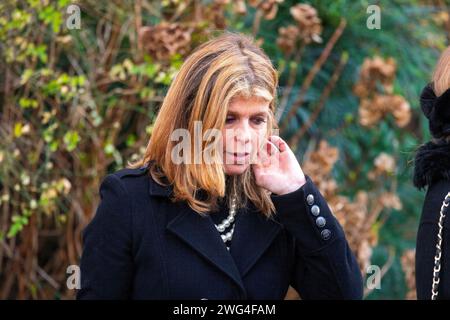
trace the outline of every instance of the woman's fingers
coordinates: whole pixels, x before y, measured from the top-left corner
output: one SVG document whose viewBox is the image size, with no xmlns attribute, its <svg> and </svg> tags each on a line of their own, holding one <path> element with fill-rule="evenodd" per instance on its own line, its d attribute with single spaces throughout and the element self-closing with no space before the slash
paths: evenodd
<svg viewBox="0 0 450 320">
<path fill-rule="evenodd" d="M 275 165 L 278 161 L 278 157 L 280 153 L 286 150 L 287 146 L 285 142 L 281 138 L 277 136 L 271 136 L 267 139 L 266 139 L 259 149 L 257 153 L 257 159 L 256 164 L 265 166 L 270 165 Z"/>
<path fill-rule="evenodd" d="M 279 136 L 271 135 L 273 136 L 269 136 L 269 140 L 277 147 L 280 152 L 283 152 L 287 150 L 287 145 L 285 141 L 280 137 Z"/>
<path fill-rule="evenodd" d="M 273 155 L 278 152 L 279 152 L 278 148 L 275 144 L 268 140 L 266 142 L 266 147 L 268 155 L 272 156 Z"/>
</svg>

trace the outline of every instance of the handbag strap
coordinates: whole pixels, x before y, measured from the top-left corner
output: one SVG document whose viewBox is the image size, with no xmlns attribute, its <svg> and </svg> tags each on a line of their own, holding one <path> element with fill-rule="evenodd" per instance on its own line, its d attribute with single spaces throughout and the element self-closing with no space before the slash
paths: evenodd
<svg viewBox="0 0 450 320">
<path fill-rule="evenodd" d="M 442 204 L 440 209 L 440 213 L 438 225 L 438 230 L 436 248 L 436 253 L 434 259 L 433 278 L 431 292 L 431 300 L 436 300 L 438 295 L 438 290 L 440 279 L 440 275 L 441 263 L 440 263 L 442 252 L 442 240 L 443 224 L 450 201 L 450 192 L 448 192 Z"/>
</svg>

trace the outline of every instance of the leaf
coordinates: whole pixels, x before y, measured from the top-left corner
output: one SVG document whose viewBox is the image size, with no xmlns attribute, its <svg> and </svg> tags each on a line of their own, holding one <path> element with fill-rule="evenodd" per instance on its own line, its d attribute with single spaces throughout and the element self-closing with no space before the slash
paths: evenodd
<svg viewBox="0 0 450 320">
<path fill-rule="evenodd" d="M 35 100 L 33 99 L 23 98 L 24 97 L 20 98 L 19 103 L 20 107 L 25 109 L 28 108 L 37 108 L 38 104 L 39 103 Z"/>
<path fill-rule="evenodd" d="M 23 125 L 21 122 L 17 122 L 14 127 L 14 136 L 18 138 L 19 137 L 22 135 L 22 131 Z"/>
<path fill-rule="evenodd" d="M 104 149 L 105 153 L 109 155 L 113 154 L 115 149 L 114 145 L 112 143 L 108 142 L 105 146 Z"/>
<path fill-rule="evenodd" d="M 67 150 L 70 152 L 74 150 L 77 146 L 77 145 L 80 140 L 80 138 L 78 132 L 71 130 L 64 135 L 63 140 L 66 145 Z"/>
<path fill-rule="evenodd" d="M 41 62 L 45 63 L 47 62 L 48 58 L 46 50 L 47 50 L 47 46 L 43 44 L 41 45 L 39 45 L 36 49 L 36 53 L 37 57 L 41 60 Z"/>
<path fill-rule="evenodd" d="M 22 74 L 20 82 L 21 85 L 23 85 L 28 82 L 29 78 L 30 79 L 34 72 L 32 69 L 25 69 L 23 73 Z"/>
<path fill-rule="evenodd" d="M 56 152 L 58 150 L 59 142 L 55 140 L 51 142 L 50 145 L 50 149 L 52 152 Z"/>
<path fill-rule="evenodd" d="M 154 77 L 154 76 L 158 70 L 157 66 L 154 64 L 146 64 L 144 70 L 145 75 L 149 77 L 150 78 Z"/>
<path fill-rule="evenodd" d="M 133 134 L 131 134 L 127 136 L 126 144 L 129 148 L 130 147 L 134 145 L 136 141 L 136 136 Z"/>
<path fill-rule="evenodd" d="M 7 234 L 7 238 L 11 238 L 15 237 L 18 232 L 20 231 L 21 227 L 19 225 L 15 224 L 12 224 Z"/>
</svg>

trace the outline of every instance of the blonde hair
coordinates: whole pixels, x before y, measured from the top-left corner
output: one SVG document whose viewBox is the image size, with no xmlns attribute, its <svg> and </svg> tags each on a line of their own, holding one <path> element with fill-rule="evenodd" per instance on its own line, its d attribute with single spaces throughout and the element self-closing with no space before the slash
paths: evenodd
<svg viewBox="0 0 450 320">
<path fill-rule="evenodd" d="M 269 118 L 267 122 L 267 136 L 272 133 L 273 128 L 278 128 L 274 119 L 278 75 L 270 60 L 262 50 L 256 45 L 251 37 L 226 31 L 221 35 L 202 44 L 186 59 L 168 90 L 156 119 L 148 145 L 143 158 L 130 166 L 137 167 L 148 163 L 151 176 L 154 180 L 163 185 L 171 184 L 174 190 L 172 201 L 186 201 L 192 209 L 201 214 L 217 210 L 219 198 L 224 197 L 232 192 L 238 195 L 238 208 L 245 205 L 250 199 L 257 209 L 269 218 L 275 210 L 268 191 L 256 185 L 254 176 L 250 166 L 241 175 L 228 177 L 231 181 L 227 181 L 223 166 L 220 162 L 209 164 L 204 163 L 174 164 L 170 156 L 176 142 L 169 139 L 174 129 L 187 129 L 191 136 L 194 137 L 194 121 L 201 121 L 203 133 L 210 129 L 222 130 L 226 119 L 228 106 L 233 97 L 257 97 L 269 101 Z M 207 193 L 205 198 L 196 197 L 199 188 Z M 202 140 L 202 147 L 211 142 Z"/>
<path fill-rule="evenodd" d="M 446 47 L 448 48 L 442 53 L 438 62 L 436 65 L 434 73 L 432 78 L 433 88 L 435 93 L 438 97 L 444 93 L 444 92 L 450 88 L 450 47 Z"/>
</svg>

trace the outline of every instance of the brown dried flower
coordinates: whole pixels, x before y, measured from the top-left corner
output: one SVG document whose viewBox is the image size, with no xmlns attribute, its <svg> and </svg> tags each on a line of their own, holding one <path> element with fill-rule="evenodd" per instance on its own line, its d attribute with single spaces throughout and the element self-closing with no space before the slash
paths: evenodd
<svg viewBox="0 0 450 320">
<path fill-rule="evenodd" d="M 288 25 L 290 26 L 279 28 L 279 35 L 277 39 L 277 44 L 281 51 L 287 55 L 289 55 L 294 51 L 296 47 L 297 41 L 299 38 L 299 32 L 298 27 L 293 25 Z"/>
<path fill-rule="evenodd" d="M 249 3 L 250 6 L 257 8 L 263 12 L 263 15 L 266 20 L 270 20 L 274 19 L 277 13 L 278 9 L 278 5 L 284 2 L 284 0 L 250 0 Z"/>
<path fill-rule="evenodd" d="M 177 53 L 184 55 L 188 53 L 189 51 L 191 39 L 191 28 L 183 26 L 177 23 L 171 23 L 163 22 L 157 25 L 142 27 L 139 34 L 144 49 L 149 55 L 158 60 L 168 60 L 173 55 Z"/>
<path fill-rule="evenodd" d="M 311 41 L 318 42 L 318 43 L 322 42 L 320 35 L 322 31 L 321 19 L 318 17 L 317 10 L 313 7 L 307 4 L 298 4 L 295 6 L 291 7 L 290 12 L 294 19 L 297 23 L 299 28 L 300 36 L 306 43 L 310 43 Z"/>
<path fill-rule="evenodd" d="M 360 101 L 359 112 L 360 124 L 367 127 L 371 127 L 377 123 L 388 114 L 392 114 L 398 127 L 403 127 L 407 125 L 411 118 L 411 109 L 409 104 L 402 96 L 396 95 L 381 95 L 377 94 L 370 98 L 364 98 Z"/>
<path fill-rule="evenodd" d="M 375 158 L 374 162 L 374 166 L 375 168 L 371 171 L 370 171 L 368 175 L 369 179 L 373 180 L 380 176 L 385 175 L 389 175 L 393 174 L 396 168 L 396 166 L 395 159 L 390 155 L 386 153 L 382 152 Z"/>
</svg>

